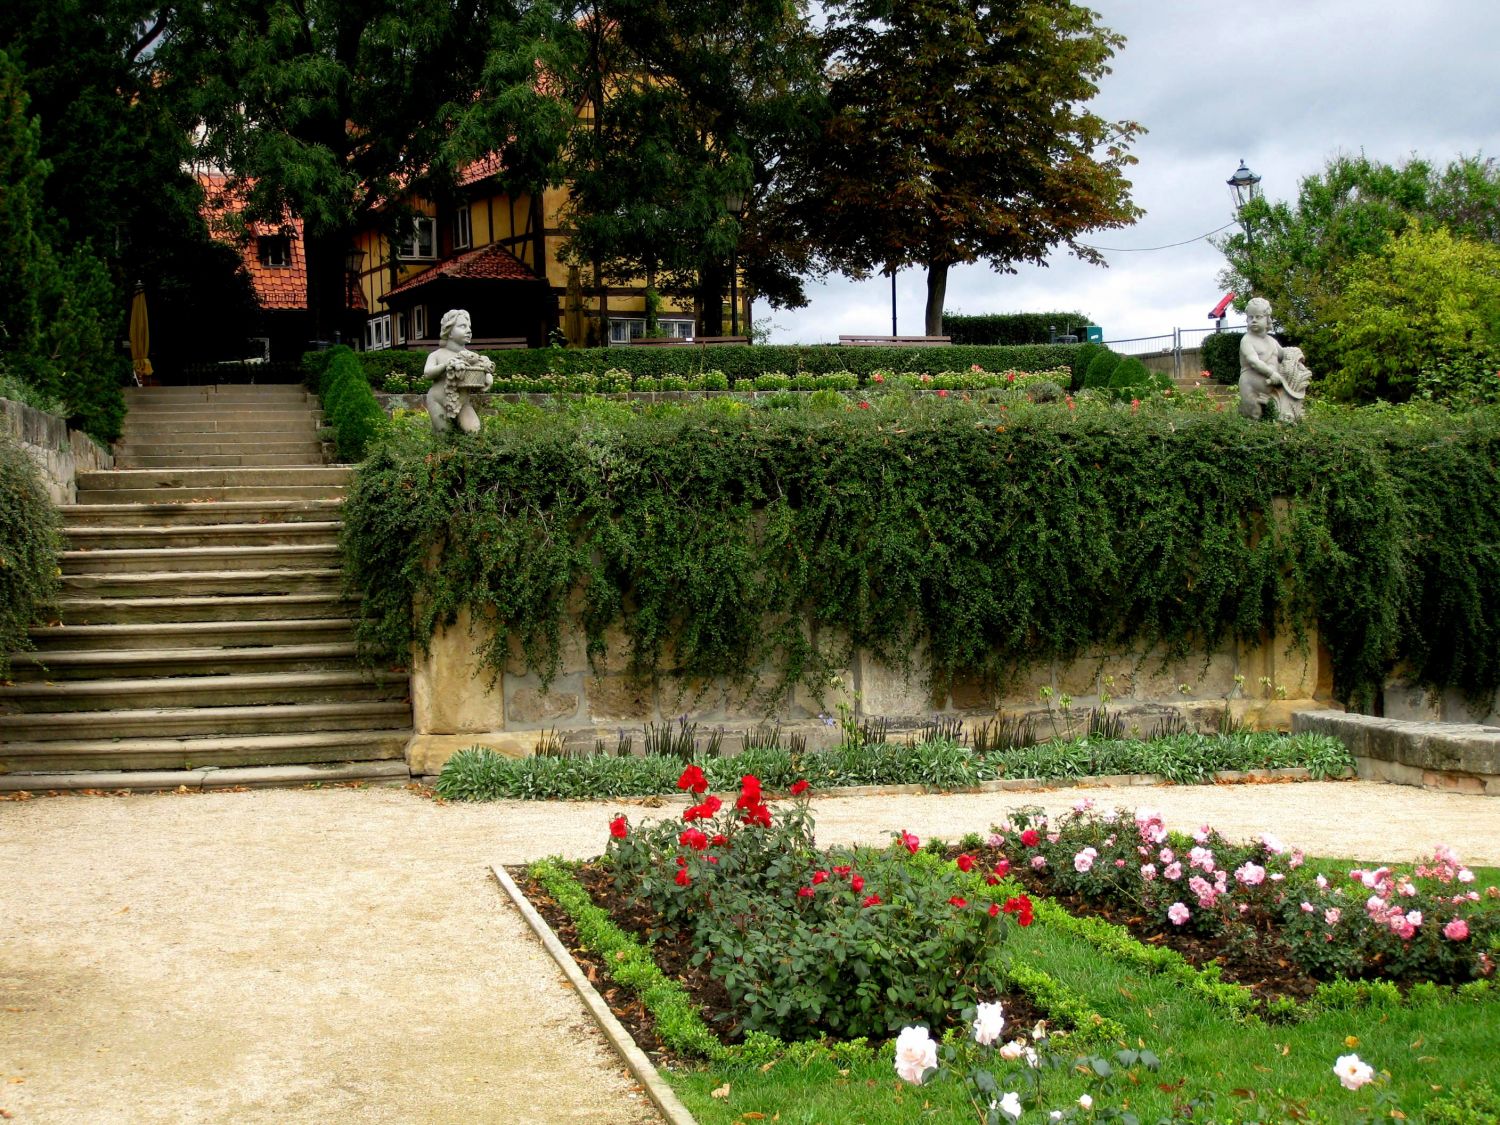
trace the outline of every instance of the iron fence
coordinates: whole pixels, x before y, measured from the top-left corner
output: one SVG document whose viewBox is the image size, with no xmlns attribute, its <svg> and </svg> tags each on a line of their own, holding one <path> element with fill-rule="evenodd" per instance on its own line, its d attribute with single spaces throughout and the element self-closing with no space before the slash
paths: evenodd
<svg viewBox="0 0 1500 1125">
<path fill-rule="evenodd" d="M 1198 352 L 1205 338 L 1219 331 L 1243 331 L 1245 326 L 1239 325 L 1221 329 L 1216 327 L 1202 328 L 1174 328 L 1170 334 L 1102 341 L 1106 346 L 1119 354 L 1147 358 L 1171 357 L 1174 374 L 1180 376 L 1185 366 L 1184 352 Z"/>
</svg>

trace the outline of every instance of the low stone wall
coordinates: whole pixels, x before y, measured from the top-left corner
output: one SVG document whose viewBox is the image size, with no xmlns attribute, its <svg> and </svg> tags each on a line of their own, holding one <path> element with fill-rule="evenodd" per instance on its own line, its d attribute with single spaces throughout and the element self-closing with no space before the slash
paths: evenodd
<svg viewBox="0 0 1500 1125">
<path fill-rule="evenodd" d="M 70 429 L 65 420 L 16 401 L 0 398 L 0 425 L 19 441 L 40 467 L 51 498 L 58 506 L 76 503 L 76 474 L 81 471 L 113 468 L 114 460 L 109 449 L 80 431 Z"/>
<path fill-rule="evenodd" d="M 1441 693 L 1433 693 L 1419 685 L 1415 685 L 1398 672 L 1384 684 L 1384 715 L 1389 718 L 1426 722 L 1500 724 L 1500 692 L 1496 692 L 1489 700 L 1476 704 L 1466 699 L 1455 688 Z"/>
<path fill-rule="evenodd" d="M 698 724 L 700 741 L 719 731 L 727 748 L 737 749 L 743 735 L 769 723 L 805 737 L 812 748 L 836 743 L 840 736 L 835 718 L 842 703 L 856 720 L 881 720 L 894 735 L 943 718 L 973 727 L 1000 716 L 1033 715 L 1038 734 L 1086 732 L 1089 709 L 1105 702 L 1128 730 L 1148 735 L 1176 715 L 1192 729 L 1214 729 L 1225 715 L 1255 729 L 1290 730 L 1294 711 L 1333 706 L 1330 662 L 1314 634 L 1305 653 L 1287 635 L 1164 663 L 1161 652 L 1098 652 L 1065 664 L 1036 667 L 997 693 L 976 682 L 959 681 L 935 697 L 919 652 L 909 676 L 859 651 L 838 671 L 820 697 L 803 686 L 774 700 L 723 681 L 685 681 L 667 676 L 655 685 L 628 676 L 629 648 L 624 634 L 609 635 L 603 656 L 591 665 L 586 656 L 583 631 L 574 620 L 564 633 L 560 671 L 547 687 L 514 656 L 504 672 L 491 676 L 476 657 L 484 642 L 466 613 L 434 637 L 428 655 L 413 658 L 412 687 L 415 732 L 406 756 L 413 775 L 434 775 L 458 749 L 478 745 L 516 756 L 530 755 L 544 736 L 556 736 L 566 744 L 591 746 L 599 738 L 612 748 L 622 731 L 641 747 L 643 726 L 683 720 Z"/>
<path fill-rule="evenodd" d="M 1500 726 L 1432 721 L 1416 721 L 1321 710 L 1301 712 L 1293 716 L 1293 731 L 1326 734 L 1341 739 L 1355 758 L 1359 777 L 1432 788 L 1500 796 Z"/>
</svg>

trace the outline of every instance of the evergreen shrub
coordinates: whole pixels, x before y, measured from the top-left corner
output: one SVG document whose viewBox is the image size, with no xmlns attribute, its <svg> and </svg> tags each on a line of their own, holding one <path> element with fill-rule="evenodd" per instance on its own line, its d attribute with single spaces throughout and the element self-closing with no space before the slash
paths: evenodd
<svg viewBox="0 0 1500 1125">
<path fill-rule="evenodd" d="M 1240 371 L 1239 351 L 1240 343 L 1244 336 L 1244 332 L 1221 332 L 1209 335 L 1202 341 L 1201 350 L 1203 369 L 1208 371 L 1213 381 L 1225 385 L 1237 385 Z"/>
<path fill-rule="evenodd" d="M 1105 347 L 1090 361 L 1083 380 L 1083 388 L 1088 389 L 1104 389 L 1108 387 L 1115 370 L 1124 358 Z"/>
<path fill-rule="evenodd" d="M 971 315 L 944 313 L 943 330 L 955 345 L 1010 345 L 1047 344 L 1051 342 L 1053 330 L 1062 335 L 1095 323 L 1088 315 L 1077 311 L 1061 312 L 983 314 Z"/>
<path fill-rule="evenodd" d="M 534 411 L 527 421 L 437 440 L 415 428 L 380 444 L 355 480 L 346 503 L 344 538 L 349 586 L 367 613 L 358 633 L 368 653 L 404 654 L 467 603 L 496 630 L 483 660 L 501 670 L 517 645 L 526 664 L 546 677 L 558 668 L 563 616 L 572 599 L 596 655 L 612 630 L 625 636 L 634 673 L 756 680 L 763 665 L 780 681 L 815 684 L 855 644 L 897 668 L 925 644 L 939 685 L 958 672 L 1002 683 L 1030 663 L 1073 659 L 1093 647 L 1159 645 L 1177 657 L 1284 626 L 1295 633 L 1316 623 L 1342 700 L 1369 701 L 1396 660 L 1406 660 L 1420 683 L 1483 697 L 1500 687 L 1500 486 L 1500 410 L 1318 410 L 1298 427 L 1255 425 L 1227 412 L 995 404 L 934 396 L 825 410 L 724 409 L 714 403 L 645 411 Z"/>
<path fill-rule="evenodd" d="M 356 353 L 343 345 L 322 353 L 327 359 L 311 361 L 305 368 L 317 373 L 317 389 L 334 436 L 337 454 L 341 461 L 352 463 L 362 460 L 371 442 L 384 425 L 386 415 L 376 399 L 356 359 Z"/>
<path fill-rule="evenodd" d="M 7 433 L 0 431 L 0 681 L 9 673 L 9 654 L 31 648 L 28 629 L 41 620 L 42 611 L 54 603 L 59 592 L 58 559 L 61 543 L 59 516 L 44 487 L 40 471 L 25 450 Z"/>
<path fill-rule="evenodd" d="M 1092 343 L 1083 343 L 1075 347 L 1072 354 L 1070 368 L 1071 375 L 1070 390 L 1076 392 L 1083 389 L 1085 376 L 1089 365 L 1099 354 L 1108 350 L 1102 344 Z"/>
</svg>

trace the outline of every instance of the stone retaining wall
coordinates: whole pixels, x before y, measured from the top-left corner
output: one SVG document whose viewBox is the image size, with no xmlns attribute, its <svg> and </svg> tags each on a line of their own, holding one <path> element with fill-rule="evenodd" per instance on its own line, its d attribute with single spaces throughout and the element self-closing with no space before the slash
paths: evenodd
<svg viewBox="0 0 1500 1125">
<path fill-rule="evenodd" d="M 45 484 L 54 504 L 69 505 L 76 502 L 76 474 L 81 471 L 113 468 L 114 460 L 109 449 L 80 431 L 70 429 L 65 420 L 16 401 L 0 398 L 0 425 L 20 442 L 41 468 Z"/>
<path fill-rule="evenodd" d="M 1341 739 L 1356 759 L 1358 777 L 1440 789 L 1500 796 L 1500 726 L 1430 721 L 1416 721 L 1321 710 L 1297 713 L 1293 718 L 1293 731 L 1326 734 Z"/>
<path fill-rule="evenodd" d="M 696 722 L 700 741 L 722 731 L 725 747 L 737 750 L 745 734 L 771 722 L 819 747 L 840 741 L 836 717 L 841 703 L 855 720 L 884 720 L 895 735 L 940 719 L 961 722 L 971 728 L 1004 715 L 1032 714 L 1039 735 L 1086 732 L 1089 709 L 1104 702 L 1129 732 L 1149 735 L 1177 716 L 1192 729 L 1214 730 L 1225 715 L 1255 729 L 1290 730 L 1294 711 L 1334 706 L 1329 659 L 1313 634 L 1307 652 L 1299 651 L 1289 636 L 1267 637 L 1260 643 L 1164 662 L 1162 652 L 1098 652 L 1066 664 L 1039 666 L 997 692 L 973 681 L 959 681 L 935 697 L 919 652 L 909 676 L 861 651 L 840 668 L 820 696 L 804 686 L 775 699 L 724 681 L 686 681 L 666 676 L 657 684 L 639 682 L 628 675 L 629 647 L 623 634 L 608 635 L 604 656 L 591 664 L 586 656 L 583 630 L 575 618 L 566 623 L 559 672 L 545 689 L 536 674 L 526 671 L 515 650 L 509 667 L 494 677 L 478 663 L 483 641 L 465 611 L 454 625 L 438 631 L 427 654 L 413 659 L 412 688 L 415 733 L 406 753 L 413 775 L 434 775 L 457 749 L 480 745 L 520 757 L 533 753 L 543 736 L 555 736 L 568 745 L 591 746 L 599 738 L 612 748 L 621 732 L 632 734 L 639 749 L 645 724 Z"/>
</svg>

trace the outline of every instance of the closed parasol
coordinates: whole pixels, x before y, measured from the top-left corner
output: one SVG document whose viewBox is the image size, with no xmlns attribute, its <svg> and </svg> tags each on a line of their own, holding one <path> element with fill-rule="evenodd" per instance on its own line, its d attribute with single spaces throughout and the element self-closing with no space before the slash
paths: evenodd
<svg viewBox="0 0 1500 1125">
<path fill-rule="evenodd" d="M 150 342 L 149 324 L 144 286 L 138 282 L 132 299 L 129 328 L 129 341 L 134 379 L 137 385 L 145 385 L 153 374 L 152 366 L 149 358 Z"/>
</svg>

